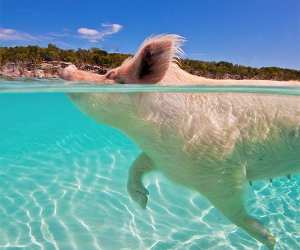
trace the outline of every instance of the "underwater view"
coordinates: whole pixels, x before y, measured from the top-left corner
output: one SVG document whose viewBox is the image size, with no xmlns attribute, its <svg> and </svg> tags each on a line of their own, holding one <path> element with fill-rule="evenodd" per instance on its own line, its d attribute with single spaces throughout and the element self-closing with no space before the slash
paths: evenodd
<svg viewBox="0 0 300 250">
<path fill-rule="evenodd" d="M 299 158 L 300 134 L 300 88 L 292 87 L 198 87 L 127 85 L 99 86 L 71 85 L 57 81 L 33 81 L 29 80 L 11 81 L 1 80 L 0 90 L 0 249 L 144 249 L 263 249 L 272 248 L 276 239 L 275 249 L 300 249 L 300 191 Z M 172 114 L 171 118 L 165 113 L 160 114 L 169 122 L 165 128 L 159 121 L 158 114 L 146 115 L 140 110 L 135 111 L 145 120 L 137 124 L 128 119 L 125 126 L 121 121 L 136 114 L 130 108 L 132 100 L 145 100 L 150 97 Z M 149 152 L 156 171 L 133 172 L 142 154 Z M 242 115 L 248 115 L 247 127 L 239 129 L 243 134 L 226 133 L 238 125 L 228 128 L 219 124 L 233 124 L 237 118 L 240 123 L 246 118 Z M 201 123 L 199 127 L 190 127 L 194 135 L 176 130 L 174 122 L 181 119 L 187 124 Z M 184 102 L 185 98 L 198 99 L 202 110 Z M 246 218 L 243 222 L 230 212 L 237 208 L 236 214 Z M 180 110 L 183 106 L 190 111 L 191 122 L 187 113 Z M 173 99 L 183 103 L 179 108 L 174 104 Z M 215 116 L 214 120 L 209 120 L 208 111 Z M 251 111 L 252 104 L 261 115 Z M 235 190 L 244 190 L 237 198 Z M 238 206 L 245 207 L 245 212 L 239 212 Z M 220 137 L 225 138 L 220 150 Z M 101 110 L 101 115 L 95 114 L 95 110 Z M 235 99 L 235 106 L 228 102 Z M 185 159 L 187 154 L 193 160 Z M 163 148 L 161 141 L 168 145 Z M 233 147 L 233 137 L 237 138 Z M 110 117 L 106 112 L 115 114 Z M 215 188 L 220 184 L 222 189 Z M 243 170 L 237 171 L 241 165 Z"/>
</svg>

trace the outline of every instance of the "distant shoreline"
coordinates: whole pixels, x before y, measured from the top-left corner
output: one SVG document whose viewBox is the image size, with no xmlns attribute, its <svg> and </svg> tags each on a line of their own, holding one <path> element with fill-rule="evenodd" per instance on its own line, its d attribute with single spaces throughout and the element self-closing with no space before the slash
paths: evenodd
<svg viewBox="0 0 300 250">
<path fill-rule="evenodd" d="M 11 79 L 22 78 L 32 78 L 47 79 L 60 78 L 59 74 L 62 69 L 73 63 L 61 61 L 44 61 L 38 64 L 28 63 L 20 63 L 10 62 L 0 67 L 0 77 L 5 78 Z M 86 64 L 82 64 L 77 67 L 83 70 L 100 74 L 106 73 L 108 69 L 100 66 Z"/>
<path fill-rule="evenodd" d="M 110 69 L 118 66 L 127 58 L 132 55 L 117 53 L 109 53 L 103 50 L 97 48 L 72 50 L 63 50 L 50 43 L 47 48 L 43 48 L 36 46 L 10 47 L 0 47 L 0 77 L 11 78 L 17 78 L 21 77 L 46 79 L 59 78 L 59 71 L 71 64 L 75 64 L 80 69 L 100 74 L 105 74 Z M 279 67 L 267 67 L 257 68 L 239 65 L 223 61 L 219 62 L 206 62 L 197 60 L 185 59 L 180 59 L 180 65 L 183 69 L 192 74 L 211 79 L 238 80 L 258 80 L 289 81 L 300 82 L 300 70 L 277 68 Z"/>
</svg>

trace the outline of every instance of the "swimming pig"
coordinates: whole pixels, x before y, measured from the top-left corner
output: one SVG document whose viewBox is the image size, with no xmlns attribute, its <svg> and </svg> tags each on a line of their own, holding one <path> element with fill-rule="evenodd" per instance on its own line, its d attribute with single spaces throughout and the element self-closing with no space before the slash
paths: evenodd
<svg viewBox="0 0 300 250">
<path fill-rule="evenodd" d="M 296 172 L 300 170 L 300 98 L 293 96 L 266 95 L 262 94 L 232 93 L 130 93 L 124 94 L 108 93 L 72 93 L 71 98 L 79 108 L 100 123 L 105 123 L 121 130 L 136 142 L 143 151 L 134 162 L 130 169 L 127 188 L 132 199 L 145 208 L 147 203 L 149 194 L 142 181 L 143 176 L 153 170 L 159 170 L 175 182 L 201 193 L 232 222 L 243 229 L 256 239 L 271 249 L 275 246 L 275 239 L 261 223 L 246 212 L 243 200 L 246 185 L 250 180 L 267 179 Z M 212 80 L 192 75 L 182 70 L 175 62 L 183 39 L 175 35 L 163 35 L 146 39 L 134 57 L 127 59 L 120 67 L 110 70 L 106 75 L 99 75 L 78 70 L 73 65 L 66 68 L 61 75 L 63 79 L 111 84 L 118 83 L 149 83 L 161 85 L 172 85 L 201 84 L 212 85 L 237 84 L 241 85 L 252 84 L 248 81 Z M 290 84 L 268 81 L 263 81 L 264 84 L 275 85 Z"/>
</svg>

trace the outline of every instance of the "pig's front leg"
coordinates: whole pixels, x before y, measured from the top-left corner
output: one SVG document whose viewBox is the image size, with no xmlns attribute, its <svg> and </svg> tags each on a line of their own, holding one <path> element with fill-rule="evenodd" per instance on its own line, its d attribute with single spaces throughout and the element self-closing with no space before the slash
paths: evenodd
<svg viewBox="0 0 300 250">
<path fill-rule="evenodd" d="M 148 191 L 144 186 L 142 180 L 144 175 L 148 173 L 152 170 L 155 169 L 151 160 L 145 153 L 141 153 L 136 160 L 135 160 L 130 168 L 129 173 L 127 185 L 127 189 L 130 196 L 132 200 L 133 200 L 137 203 L 144 209 L 145 209 L 147 204 L 149 192 Z"/>
</svg>

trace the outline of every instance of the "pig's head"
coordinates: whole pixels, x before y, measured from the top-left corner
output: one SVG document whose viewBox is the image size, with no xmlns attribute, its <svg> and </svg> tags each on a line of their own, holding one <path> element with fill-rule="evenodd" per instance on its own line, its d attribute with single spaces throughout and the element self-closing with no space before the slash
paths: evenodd
<svg viewBox="0 0 300 250">
<path fill-rule="evenodd" d="M 61 76 L 63 79 L 77 81 L 86 81 L 100 83 L 138 83 L 142 84 L 151 83 L 156 83 L 162 80 L 166 74 L 171 64 L 175 63 L 181 52 L 180 46 L 183 42 L 183 38 L 177 35 L 158 35 L 160 36 L 150 37 L 144 41 L 135 55 L 125 60 L 122 65 L 109 71 L 104 75 L 100 75 L 79 70 L 73 65 L 66 68 L 62 71 Z"/>
</svg>

